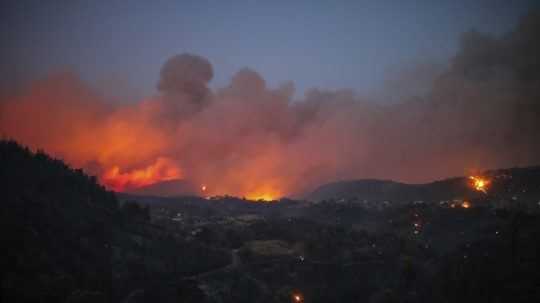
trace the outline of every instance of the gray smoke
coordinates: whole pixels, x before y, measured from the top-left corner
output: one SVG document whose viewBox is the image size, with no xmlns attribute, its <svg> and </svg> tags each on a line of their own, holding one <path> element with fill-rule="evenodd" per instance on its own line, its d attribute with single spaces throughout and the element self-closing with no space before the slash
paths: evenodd
<svg viewBox="0 0 540 303">
<path fill-rule="evenodd" d="M 287 83 L 277 88 L 268 87 L 263 77 L 251 69 L 243 68 L 232 79 L 230 85 L 212 92 L 207 86 L 214 73 L 207 59 L 189 54 L 174 56 L 163 65 L 158 86 L 161 94 L 139 104 L 118 108 L 92 103 L 95 113 L 107 113 L 88 117 L 87 108 L 79 103 L 91 103 L 81 87 L 50 89 L 47 83 L 23 93 L 16 101 L 0 104 L 4 118 L 0 123 L 0 131 L 25 143 L 55 151 L 79 165 L 121 165 L 122 169 L 141 169 L 161 158 L 161 163 L 176 163 L 184 178 L 196 184 L 206 184 L 211 195 L 225 193 L 241 195 L 266 191 L 285 194 L 308 190 L 322 183 L 341 179 L 380 178 L 411 182 L 423 182 L 446 177 L 466 174 L 472 170 L 540 164 L 540 42 L 540 13 L 534 12 L 524 18 L 518 27 L 501 38 L 473 31 L 463 34 L 459 51 L 450 63 L 433 66 L 428 63 L 392 79 L 386 89 L 391 102 L 380 102 L 380 98 L 359 96 L 352 90 L 331 91 L 318 88 L 309 90 L 304 97 L 293 101 L 294 85 Z M 40 111 L 35 108 L 53 108 L 58 110 Z M 18 121 L 31 121 L 23 128 Z M 76 125 L 67 132 L 65 125 Z"/>
</svg>

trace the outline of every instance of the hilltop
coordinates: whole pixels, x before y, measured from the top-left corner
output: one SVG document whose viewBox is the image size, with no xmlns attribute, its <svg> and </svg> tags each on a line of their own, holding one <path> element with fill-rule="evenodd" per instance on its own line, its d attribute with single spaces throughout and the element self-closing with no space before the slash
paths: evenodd
<svg viewBox="0 0 540 303">
<path fill-rule="evenodd" d="M 447 201 L 455 199 L 476 199 L 484 197 L 484 193 L 475 190 L 471 184 L 469 177 L 456 177 L 423 184 L 409 184 L 392 181 L 367 179 L 335 182 L 322 185 L 306 195 L 305 199 L 314 201 L 331 200 L 351 200 L 383 202 L 410 203 L 416 201 L 434 202 Z M 492 170 L 486 171 L 480 174 L 490 181 L 489 194 L 500 198 L 506 196 L 510 193 L 530 197 L 540 197 L 540 166 Z"/>
</svg>

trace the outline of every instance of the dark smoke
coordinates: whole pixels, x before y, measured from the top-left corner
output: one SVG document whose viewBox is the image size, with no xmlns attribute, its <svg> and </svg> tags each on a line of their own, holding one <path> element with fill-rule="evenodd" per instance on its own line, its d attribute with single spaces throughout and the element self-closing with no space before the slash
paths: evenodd
<svg viewBox="0 0 540 303">
<path fill-rule="evenodd" d="M 207 94 L 208 90 L 207 84 L 213 77 L 213 70 L 211 65 L 207 59 L 196 55 L 188 54 L 180 54 L 182 55 L 177 55 L 167 60 L 160 71 L 160 79 L 158 85 L 158 89 L 163 92 L 172 94 L 185 93 L 193 97 L 201 97 Z"/>
<path fill-rule="evenodd" d="M 501 38 L 473 31 L 463 34 L 459 51 L 444 70 L 422 69 L 422 82 L 409 74 L 388 86 L 388 96 L 399 98 L 390 102 L 376 102 L 373 98 L 357 96 L 352 90 L 331 91 L 320 89 L 309 90 L 301 100 L 292 100 L 295 86 L 289 83 L 275 89 L 269 88 L 260 74 L 247 68 L 240 70 L 227 87 L 211 92 L 207 85 L 213 76 L 212 65 L 204 58 L 189 54 L 178 55 L 168 60 L 162 68 L 158 88 L 162 94 L 138 104 L 120 107 L 94 101 L 87 89 L 77 82 L 72 88 L 50 89 L 45 81 L 41 89 L 32 88 L 0 106 L 0 128 L 3 133 L 36 147 L 43 147 L 65 157 L 75 164 L 87 167 L 91 164 L 108 168 L 115 165 L 126 171 L 152 167 L 165 169 L 176 163 L 182 177 L 196 184 L 207 184 L 211 194 L 229 193 L 239 195 L 267 192 L 283 195 L 310 189 L 322 183 L 341 179 L 364 178 L 383 178 L 409 182 L 422 182 L 445 177 L 467 174 L 470 170 L 540 164 L 540 43 L 540 14 L 535 11 L 524 18 L 516 29 Z M 409 91 L 401 88 L 418 87 Z"/>
<path fill-rule="evenodd" d="M 210 91 L 207 85 L 213 77 L 213 69 L 209 61 L 205 58 L 191 54 L 180 54 L 172 57 L 165 62 L 160 71 L 160 79 L 157 86 L 158 90 L 164 94 L 164 99 L 169 105 L 167 109 L 166 115 L 173 118 L 177 116 L 188 116 L 197 112 L 209 102 L 208 98 Z"/>
</svg>

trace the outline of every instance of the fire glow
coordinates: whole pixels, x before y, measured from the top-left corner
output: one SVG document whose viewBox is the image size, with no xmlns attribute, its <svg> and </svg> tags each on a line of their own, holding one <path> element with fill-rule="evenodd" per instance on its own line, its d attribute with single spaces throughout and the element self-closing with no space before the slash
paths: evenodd
<svg viewBox="0 0 540 303">
<path fill-rule="evenodd" d="M 248 191 L 245 195 L 245 198 L 252 201 L 266 202 L 270 202 L 275 201 L 282 197 L 282 192 L 273 186 L 260 186 L 253 190 Z"/>
<path fill-rule="evenodd" d="M 481 192 L 486 193 L 490 183 L 490 182 L 491 181 L 486 178 L 481 177 L 477 176 L 470 176 L 469 179 L 471 180 L 471 184 L 474 189 Z"/>
<path fill-rule="evenodd" d="M 446 121 L 457 121 L 456 125 L 468 125 L 476 121 L 502 121 L 504 117 L 483 116 L 488 102 L 478 103 L 478 108 L 460 108 L 448 112 L 439 110 L 440 105 L 415 102 L 384 106 L 346 91 L 329 91 L 315 88 L 298 101 L 294 99 L 294 85 L 268 87 L 263 77 L 249 68 L 239 70 L 225 87 L 213 89 L 208 85 L 213 76 L 213 68 L 207 59 L 192 54 L 180 54 L 166 61 L 159 76 L 158 93 L 132 103 L 109 100 L 96 92 L 76 75 L 71 73 L 52 75 L 29 85 L 0 103 L 0 133 L 34 149 L 40 149 L 91 175 L 96 175 L 101 183 L 111 190 L 128 191 L 166 181 L 178 180 L 188 184 L 178 190 L 178 194 L 200 194 L 206 197 L 231 195 L 255 201 L 272 201 L 291 194 L 308 192 L 320 185 L 337 180 L 372 178 L 417 183 L 460 173 L 472 163 L 483 161 L 477 168 L 509 165 L 515 159 L 492 157 L 494 144 L 481 145 L 472 151 L 473 158 L 449 147 L 462 145 L 455 141 L 448 147 L 445 139 L 435 145 L 432 139 L 453 136 L 454 130 Z M 487 193 L 490 180 L 471 176 L 473 189 Z M 420 115 L 430 117 L 430 135 L 416 136 L 426 129 L 425 121 L 405 118 Z M 478 122 L 478 134 L 493 134 L 493 125 Z M 497 122 L 498 133 L 511 133 L 515 125 Z M 513 155 L 531 148 L 525 144 L 512 146 L 507 155 Z M 531 157 L 521 159 L 522 163 L 535 163 L 538 153 L 531 153 Z M 472 121 L 459 113 L 470 111 L 477 119 Z M 381 138 L 400 138 L 390 144 Z M 408 161 L 401 159 L 403 154 L 411 155 Z"/>
<path fill-rule="evenodd" d="M 107 170 L 101 177 L 101 181 L 106 187 L 116 191 L 124 191 L 154 184 L 160 182 L 181 179 L 181 173 L 172 160 L 165 158 L 158 158 L 154 163 L 144 168 L 127 171 L 121 171 L 120 167 L 116 165 Z"/>
<path fill-rule="evenodd" d="M 256 201 L 268 202 L 275 201 L 279 197 L 271 193 L 257 193 L 255 194 L 249 194 L 245 197 L 249 200 Z"/>
<path fill-rule="evenodd" d="M 292 301 L 292 302 L 299 303 L 303 302 L 304 301 L 303 298 L 302 294 L 301 294 L 297 292 L 295 293 L 293 293 L 291 297 Z"/>
</svg>

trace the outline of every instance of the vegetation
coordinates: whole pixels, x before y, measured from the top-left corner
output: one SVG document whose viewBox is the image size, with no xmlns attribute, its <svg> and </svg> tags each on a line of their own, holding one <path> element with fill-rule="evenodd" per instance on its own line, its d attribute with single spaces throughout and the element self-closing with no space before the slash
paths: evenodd
<svg viewBox="0 0 540 303">
<path fill-rule="evenodd" d="M 0 164 L 2 237 L 5 241 L 1 275 L 1 302 L 294 302 L 296 295 L 304 302 L 540 302 L 540 217 L 538 168 L 503 171 L 508 178 L 494 181 L 491 193 L 472 196 L 470 209 L 426 198 L 420 203 L 373 203 L 355 196 L 325 200 L 319 203 L 285 200 L 270 204 L 251 203 L 232 197 L 224 197 L 208 200 L 196 197 L 158 198 L 114 194 L 106 190 L 90 177 L 41 152 L 34 153 L 12 141 L 0 141 Z M 430 198 L 458 196 L 442 181 L 429 191 Z"/>
</svg>

